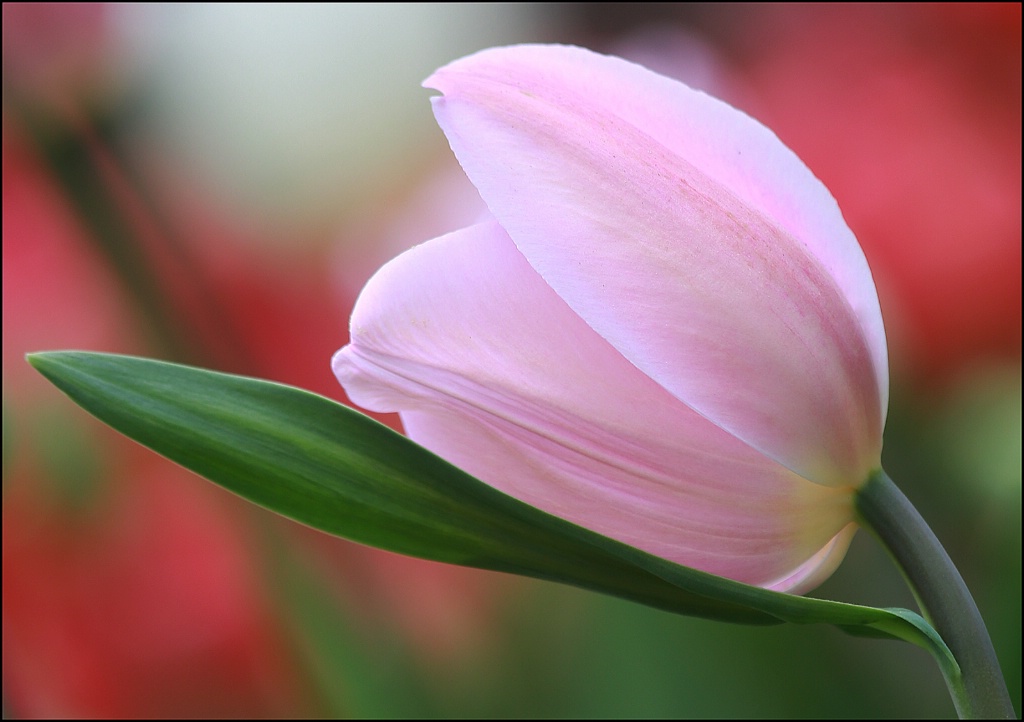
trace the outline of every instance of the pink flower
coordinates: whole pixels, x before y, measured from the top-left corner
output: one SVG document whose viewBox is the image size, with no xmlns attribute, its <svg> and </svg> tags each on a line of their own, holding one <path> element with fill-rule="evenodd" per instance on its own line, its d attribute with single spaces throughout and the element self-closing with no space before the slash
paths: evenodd
<svg viewBox="0 0 1024 722">
<path fill-rule="evenodd" d="M 840 562 L 854 532 L 852 493 L 879 465 L 888 387 L 886 344 L 876 292 L 863 254 L 828 191 L 769 130 L 734 108 L 639 66 L 570 46 L 517 46 L 483 51 L 443 67 L 424 83 L 444 94 L 433 99 L 435 115 L 493 217 L 411 249 L 382 268 L 364 289 L 351 316 L 351 343 L 334 356 L 333 369 L 354 402 L 374 411 L 400 411 L 408 436 L 489 484 L 540 509 L 677 563 L 759 586 L 798 593 L 819 584 Z"/>
</svg>

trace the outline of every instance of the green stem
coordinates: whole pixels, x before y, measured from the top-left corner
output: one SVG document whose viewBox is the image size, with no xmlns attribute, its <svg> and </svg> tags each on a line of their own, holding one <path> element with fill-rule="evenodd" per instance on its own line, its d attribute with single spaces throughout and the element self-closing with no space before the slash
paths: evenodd
<svg viewBox="0 0 1024 722">
<path fill-rule="evenodd" d="M 906 497 L 883 471 L 878 471 L 857 493 L 856 506 L 864 526 L 874 532 L 897 562 L 921 606 L 922 612 L 946 643 L 959 665 L 959 672 L 943 670 L 959 718 L 1017 718 L 988 632 L 979 611 L 959 572 L 928 525 Z"/>
</svg>

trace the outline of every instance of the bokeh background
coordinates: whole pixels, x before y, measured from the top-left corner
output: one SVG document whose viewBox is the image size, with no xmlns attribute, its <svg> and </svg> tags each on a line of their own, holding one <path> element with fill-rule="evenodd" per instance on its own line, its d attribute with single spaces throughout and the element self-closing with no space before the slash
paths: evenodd
<svg viewBox="0 0 1024 722">
<path fill-rule="evenodd" d="M 910 645 L 852 638 L 830 627 L 746 628 L 683 618 L 572 588 L 398 557 L 319 534 L 254 507 L 107 430 L 51 388 L 22 359 L 27 351 L 75 348 L 140 354 L 287 382 L 346 401 L 329 368 L 330 355 L 347 341 L 347 317 L 358 290 L 376 267 L 404 248 L 464 224 L 480 204 L 434 124 L 421 79 L 451 59 L 487 46 L 526 41 L 575 43 L 628 57 L 718 95 L 763 121 L 800 155 L 836 196 L 875 273 L 891 348 L 893 398 L 886 435 L 885 466 L 938 532 L 971 587 L 989 627 L 1018 711 L 1021 703 L 1021 13 L 1020 4 L 793 6 L 609 3 L 494 5 L 62 5 L 3 3 L 3 683 L 5 715 L 13 717 L 617 717 L 952 717 L 954 711 L 932 659 Z M 914 606 L 897 572 L 868 534 L 859 534 L 843 567 L 814 595 L 877 605 Z"/>
</svg>

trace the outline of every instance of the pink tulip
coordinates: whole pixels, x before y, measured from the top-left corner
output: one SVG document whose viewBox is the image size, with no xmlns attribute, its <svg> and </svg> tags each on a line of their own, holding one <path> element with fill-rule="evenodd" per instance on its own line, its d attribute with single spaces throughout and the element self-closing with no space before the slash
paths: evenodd
<svg viewBox="0 0 1024 722">
<path fill-rule="evenodd" d="M 333 357 L 333 369 L 354 402 L 373 411 L 399 411 L 409 437 L 503 492 L 569 521 L 680 564 L 767 588 L 800 593 L 818 584 L 838 566 L 854 532 L 853 492 L 879 465 L 888 387 L 886 343 L 876 292 L 865 258 L 828 190 L 766 127 L 714 98 L 628 62 L 574 47 L 518 46 L 483 51 L 444 66 L 424 83 L 444 94 L 433 99 L 435 114 L 458 159 L 488 207 L 491 218 L 415 247 L 384 266 L 362 291 L 351 320 L 351 343 Z"/>
</svg>

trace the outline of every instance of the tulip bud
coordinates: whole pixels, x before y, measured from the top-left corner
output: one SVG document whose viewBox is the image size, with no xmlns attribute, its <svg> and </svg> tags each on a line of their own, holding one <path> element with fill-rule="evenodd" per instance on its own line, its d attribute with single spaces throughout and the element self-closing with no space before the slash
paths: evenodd
<svg viewBox="0 0 1024 722">
<path fill-rule="evenodd" d="M 565 46 L 517 46 L 484 51 L 446 65 L 424 83 L 444 94 L 433 99 L 435 114 L 463 168 L 489 208 L 490 219 L 415 247 L 383 267 L 363 289 L 352 315 L 350 344 L 334 355 L 333 369 L 354 403 L 377 412 L 399 411 L 409 437 L 503 492 L 565 519 L 680 564 L 767 588 L 800 593 L 818 584 L 839 564 L 854 532 L 853 493 L 879 466 L 888 389 L 887 352 L 877 295 L 865 258 L 831 195 L 794 154 L 760 123 L 714 98 L 620 59 Z"/>
</svg>

